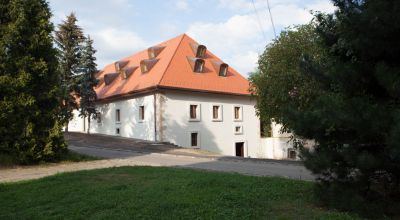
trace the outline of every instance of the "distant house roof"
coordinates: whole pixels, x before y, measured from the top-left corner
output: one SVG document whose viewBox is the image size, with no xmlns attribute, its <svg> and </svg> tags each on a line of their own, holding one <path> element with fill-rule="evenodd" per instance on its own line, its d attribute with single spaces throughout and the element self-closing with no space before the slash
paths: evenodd
<svg viewBox="0 0 400 220">
<path fill-rule="evenodd" d="M 207 50 L 205 46 L 199 44 L 185 34 L 176 37 L 117 61 L 104 67 L 105 68 L 95 75 L 100 81 L 99 85 L 95 88 L 99 100 L 137 93 L 151 89 L 160 88 L 168 88 L 217 93 L 223 93 L 241 95 L 249 95 L 249 81 L 213 54 Z M 226 72 L 226 75 L 220 75 L 221 71 Z M 219 69 L 217 65 L 221 65 L 223 69 Z"/>
</svg>

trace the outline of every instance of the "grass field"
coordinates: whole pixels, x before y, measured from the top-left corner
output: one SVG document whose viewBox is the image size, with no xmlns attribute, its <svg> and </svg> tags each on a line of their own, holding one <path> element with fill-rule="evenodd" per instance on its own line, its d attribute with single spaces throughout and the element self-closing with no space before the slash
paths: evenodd
<svg viewBox="0 0 400 220">
<path fill-rule="evenodd" d="M 37 180 L 14 183 L 0 184 L 0 219 L 145 219 L 357 219 L 357 216 L 317 207 L 312 196 L 312 183 L 279 178 L 263 177 L 253 177 L 234 174 L 200 171 L 172 168 L 137 167 L 122 167 L 61 174 Z"/>
</svg>

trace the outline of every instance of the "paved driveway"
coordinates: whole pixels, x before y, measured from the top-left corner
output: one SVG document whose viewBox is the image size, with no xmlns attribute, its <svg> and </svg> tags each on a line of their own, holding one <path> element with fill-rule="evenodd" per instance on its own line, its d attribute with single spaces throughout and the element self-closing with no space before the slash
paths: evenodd
<svg viewBox="0 0 400 220">
<path fill-rule="evenodd" d="M 309 180 L 314 180 L 314 176 L 309 171 L 305 169 L 301 163 L 288 161 L 280 161 L 253 159 L 244 159 L 232 157 L 223 157 L 199 151 L 190 151 L 190 149 L 182 149 L 175 146 L 151 145 L 150 149 L 140 150 L 140 147 L 134 147 L 130 148 L 124 145 L 118 145 L 112 137 L 108 144 L 114 143 L 111 147 L 106 144 L 108 137 L 101 137 L 102 143 L 98 144 L 88 141 L 88 138 L 80 141 L 72 140 L 71 137 L 67 137 L 70 149 L 79 153 L 106 158 L 108 159 L 85 162 L 61 164 L 42 166 L 23 167 L 10 169 L 0 170 L 0 182 L 4 182 L 34 179 L 56 174 L 56 173 L 112 167 L 127 166 L 161 166 L 190 168 L 226 172 L 233 172 L 247 175 L 262 176 L 280 176 L 294 179 Z M 122 139 L 116 141 L 126 141 L 132 144 L 132 140 L 126 140 Z M 73 136 L 81 138 L 85 137 L 80 134 Z M 97 136 L 89 136 L 90 139 Z M 165 150 L 159 150 L 160 148 Z"/>
</svg>

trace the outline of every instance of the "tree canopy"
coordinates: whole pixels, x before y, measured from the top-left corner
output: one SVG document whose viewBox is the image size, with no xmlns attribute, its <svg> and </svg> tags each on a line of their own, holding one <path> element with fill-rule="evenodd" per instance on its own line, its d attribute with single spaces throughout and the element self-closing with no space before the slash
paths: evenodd
<svg viewBox="0 0 400 220">
<path fill-rule="evenodd" d="M 88 125 L 87 132 L 89 133 L 90 129 L 90 125 L 91 119 L 95 119 L 97 112 L 95 102 L 97 98 L 97 95 L 94 89 L 98 82 L 94 74 L 97 73 L 97 65 L 95 62 L 96 59 L 94 55 L 96 51 L 93 46 L 93 40 L 88 36 L 84 42 L 82 53 L 81 70 L 81 74 L 79 77 L 79 83 L 78 94 L 80 98 L 79 106 L 80 116 L 87 117 L 88 119 Z"/>
<path fill-rule="evenodd" d="M 55 33 L 55 40 L 58 50 L 59 69 L 61 73 L 61 87 L 62 91 L 61 112 L 61 118 L 65 126 L 65 130 L 68 131 L 68 124 L 73 116 L 73 110 L 78 108 L 75 95 L 77 94 L 78 79 L 77 75 L 81 73 L 82 55 L 82 44 L 84 41 L 84 36 L 81 28 L 77 24 L 77 19 L 74 13 L 71 13 L 62 23 L 58 25 L 58 29 Z"/>
<path fill-rule="evenodd" d="M 0 154 L 6 154 L 11 155 L 20 162 L 25 163 L 56 158 L 66 148 L 61 131 L 61 126 L 58 119 L 59 107 L 59 74 L 57 67 L 56 51 L 53 45 L 53 39 L 52 35 L 53 27 L 50 21 L 51 14 L 47 3 L 43 0 L 2 0 L 0 6 L 0 125 Z"/>
<path fill-rule="evenodd" d="M 316 14 L 315 19 L 316 25 L 310 39 L 300 41 L 285 32 L 265 50 L 259 61 L 260 72 L 251 77 L 255 92 L 259 101 L 257 108 L 262 118 L 273 118 L 300 137 L 316 140 L 312 151 L 304 149 L 302 154 L 306 167 L 319 176 L 319 188 L 323 193 L 323 198 L 335 198 L 343 208 L 364 199 L 389 199 L 400 195 L 400 66 L 398 59 L 400 48 L 400 12 L 400 2 L 393 0 L 383 1 L 363 0 L 333 0 L 337 8 L 334 14 Z M 310 45 L 320 48 L 322 53 L 315 53 L 310 49 Z M 307 34 L 298 29 L 296 34 Z M 291 43 L 285 43 L 285 39 L 289 39 Z"/>
</svg>

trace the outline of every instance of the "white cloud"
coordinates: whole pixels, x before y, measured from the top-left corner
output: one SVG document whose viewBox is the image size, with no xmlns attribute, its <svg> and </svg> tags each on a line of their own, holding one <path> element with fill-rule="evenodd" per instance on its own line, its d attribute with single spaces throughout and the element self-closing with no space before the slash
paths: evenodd
<svg viewBox="0 0 400 220">
<path fill-rule="evenodd" d="M 189 6 L 186 0 L 177 0 L 175 3 L 175 7 L 177 10 L 184 11 L 189 11 Z"/>
<path fill-rule="evenodd" d="M 260 29 L 257 22 L 257 18 L 251 14 L 246 15 L 236 15 L 232 17 L 225 22 L 219 23 L 195 23 L 190 26 L 187 32 L 188 34 L 201 43 L 206 45 L 208 49 L 214 53 L 235 69 L 245 75 L 249 72 L 253 71 L 256 65 L 255 65 L 258 55 L 258 49 L 264 48 L 264 43 L 262 35 L 260 35 Z M 268 29 L 267 24 L 264 24 Z"/>
<path fill-rule="evenodd" d="M 255 70 L 259 52 L 262 53 L 265 47 L 273 38 L 272 26 L 268 12 L 267 3 L 263 0 L 254 0 L 258 12 L 259 20 L 251 1 L 243 0 L 219 0 L 218 7 L 228 9 L 237 13 L 225 21 L 217 23 L 209 22 L 197 22 L 189 26 L 187 33 L 195 39 L 206 45 L 210 50 L 226 61 L 229 65 L 238 70 L 242 74 L 246 75 Z M 285 27 L 309 22 L 314 17 L 310 14 L 310 10 L 325 12 L 329 13 L 334 11 L 334 7 L 329 1 L 323 0 L 312 1 L 305 5 L 299 6 L 302 2 L 298 0 L 271 0 L 271 10 L 275 25 L 278 31 Z M 266 33 L 264 37 L 262 32 Z"/>
<path fill-rule="evenodd" d="M 335 7 L 331 2 L 327 1 L 326 1 L 321 0 L 314 2 L 306 6 L 307 9 L 309 10 L 318 11 L 326 13 L 333 13 L 335 9 Z"/>
<path fill-rule="evenodd" d="M 101 29 L 90 36 L 94 39 L 95 48 L 98 50 L 97 57 L 99 57 L 98 62 L 99 67 L 101 67 L 118 59 L 128 56 L 136 51 L 144 48 L 149 45 L 147 42 L 134 32 L 121 29 L 111 28 Z"/>
</svg>

